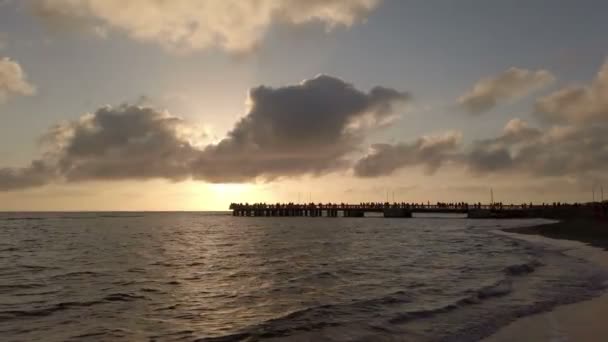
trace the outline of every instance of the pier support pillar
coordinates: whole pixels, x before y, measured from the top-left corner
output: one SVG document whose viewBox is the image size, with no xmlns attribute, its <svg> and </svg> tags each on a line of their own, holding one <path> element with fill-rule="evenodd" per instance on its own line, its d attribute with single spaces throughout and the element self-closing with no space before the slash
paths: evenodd
<svg viewBox="0 0 608 342">
<path fill-rule="evenodd" d="M 347 217 L 364 217 L 364 212 L 359 210 L 347 210 L 345 211 L 344 212 L 344 216 Z"/>
<path fill-rule="evenodd" d="M 391 218 L 410 218 L 412 217 L 412 213 L 410 210 L 401 208 L 385 208 L 383 211 L 384 217 Z"/>
</svg>

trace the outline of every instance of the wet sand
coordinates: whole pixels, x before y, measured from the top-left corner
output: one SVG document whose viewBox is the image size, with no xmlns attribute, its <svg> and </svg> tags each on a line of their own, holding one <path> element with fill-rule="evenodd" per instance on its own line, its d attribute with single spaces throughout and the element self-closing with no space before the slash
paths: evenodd
<svg viewBox="0 0 608 342">
<path fill-rule="evenodd" d="M 550 223 L 536 226 L 505 229 L 504 231 L 514 233 L 532 235 L 541 235 L 549 238 L 558 239 L 573 240 L 583 242 L 592 246 L 604 249 L 608 251 L 608 220 L 576 219 L 571 220 L 567 220 L 555 223 Z"/>
<path fill-rule="evenodd" d="M 608 292 L 603 295 L 586 301 L 567 305 L 559 306 L 548 312 L 525 317 L 515 321 L 484 340 L 486 342 L 527 341 L 560 341 L 606 341 L 608 337 L 608 325 L 606 319 L 608 315 Z M 572 220 L 556 223 L 523 228 L 505 229 L 504 234 L 517 234 L 526 240 L 558 247 L 563 249 L 564 253 L 586 259 L 608 270 L 608 222 L 604 221 L 580 220 Z"/>
</svg>

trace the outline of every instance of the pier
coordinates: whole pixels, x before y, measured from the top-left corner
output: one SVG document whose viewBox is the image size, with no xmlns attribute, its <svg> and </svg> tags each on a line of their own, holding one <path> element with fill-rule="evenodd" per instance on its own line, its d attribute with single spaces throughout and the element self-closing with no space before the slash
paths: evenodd
<svg viewBox="0 0 608 342">
<path fill-rule="evenodd" d="M 286 203 L 269 204 L 263 203 L 248 204 L 232 203 L 229 208 L 234 216 L 255 217 L 364 217 L 369 213 L 374 213 L 374 216 L 382 216 L 388 218 L 411 218 L 416 213 L 460 214 L 464 217 L 471 218 L 556 218 L 579 217 L 606 217 L 608 203 L 567 204 L 557 203 L 535 205 L 531 203 L 522 205 L 496 203 L 492 204 L 444 203 L 431 204 L 427 203 L 377 203 L 371 202 L 358 204 L 334 203 L 310 203 L 306 204 Z"/>
</svg>

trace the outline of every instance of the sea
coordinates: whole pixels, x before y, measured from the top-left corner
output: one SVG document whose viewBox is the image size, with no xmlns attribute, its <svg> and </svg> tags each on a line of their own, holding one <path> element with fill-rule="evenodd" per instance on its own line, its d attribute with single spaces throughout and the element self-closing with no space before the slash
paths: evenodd
<svg viewBox="0 0 608 342">
<path fill-rule="evenodd" d="M 504 228 L 539 224 L 543 220 L 473 220 L 452 216 L 403 218 L 235 217 L 226 212 L 112 212 L 91 213 L 0 213 L 0 341 L 11 341 L 477 341 L 520 317 L 596 296 L 606 287 L 607 272 L 584 260 L 567 255 L 564 250 L 531 243 L 498 231 Z"/>
</svg>

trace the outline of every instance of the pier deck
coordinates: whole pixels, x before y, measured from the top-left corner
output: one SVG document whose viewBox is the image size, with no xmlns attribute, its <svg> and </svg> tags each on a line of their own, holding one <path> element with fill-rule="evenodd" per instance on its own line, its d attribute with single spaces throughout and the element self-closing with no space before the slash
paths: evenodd
<svg viewBox="0 0 608 342">
<path fill-rule="evenodd" d="M 397 203 L 337 204 L 295 204 L 291 203 L 285 204 L 240 204 L 234 203 L 229 206 L 234 216 L 265 217 L 364 217 L 366 213 L 380 213 L 385 217 L 395 217 L 408 218 L 417 213 L 463 214 L 463 217 L 474 218 L 558 218 L 580 216 L 587 217 L 605 215 L 606 205 L 580 204 L 507 205 L 499 204 L 469 204 L 465 203 L 449 204 L 419 204 Z"/>
</svg>

